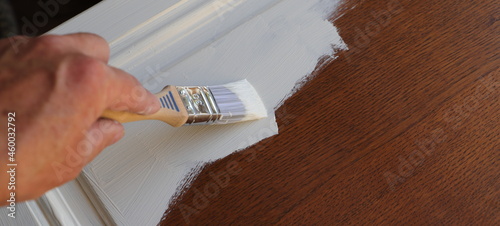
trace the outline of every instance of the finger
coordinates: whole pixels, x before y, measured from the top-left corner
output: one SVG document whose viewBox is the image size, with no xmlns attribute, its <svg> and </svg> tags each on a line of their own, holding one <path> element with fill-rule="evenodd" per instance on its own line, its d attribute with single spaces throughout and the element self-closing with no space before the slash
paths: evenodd
<svg viewBox="0 0 500 226">
<path fill-rule="evenodd" d="M 75 34 L 70 34 L 62 36 L 62 37 L 67 39 L 66 44 L 72 46 L 77 49 L 80 53 L 100 60 L 107 63 L 109 59 L 110 53 L 110 49 L 109 45 L 105 39 L 95 34 L 87 33 L 73 33 Z"/>
<path fill-rule="evenodd" d="M 85 165 L 94 159 L 102 150 L 111 145 L 115 143 L 119 140 L 124 136 L 124 127 L 119 123 L 113 120 L 107 119 L 98 119 L 90 128 L 85 136 L 85 140 L 79 143 L 81 147 L 77 147 L 77 150 L 79 150 L 79 154 L 84 158 L 84 163 Z"/>
<path fill-rule="evenodd" d="M 117 68 L 110 67 L 111 72 L 109 77 L 110 81 L 108 88 L 108 95 L 107 106 L 109 110 L 118 111 L 127 111 L 140 114 L 152 114 L 158 111 L 161 106 L 158 98 L 143 87 L 137 79 L 131 75 Z"/>
<path fill-rule="evenodd" d="M 44 51 L 51 51 L 57 50 L 61 53 L 66 54 L 72 53 L 75 54 L 84 55 L 98 60 L 107 63 L 109 59 L 110 49 L 108 43 L 101 37 L 97 35 L 88 33 L 74 33 L 76 34 L 62 35 L 45 35 L 35 38 L 30 39 L 30 46 L 33 48 L 39 47 Z"/>
</svg>

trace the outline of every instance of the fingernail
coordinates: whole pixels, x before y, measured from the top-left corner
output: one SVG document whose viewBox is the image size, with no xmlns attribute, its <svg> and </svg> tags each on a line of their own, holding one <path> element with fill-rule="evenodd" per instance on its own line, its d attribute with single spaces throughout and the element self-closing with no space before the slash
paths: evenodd
<svg viewBox="0 0 500 226">
<path fill-rule="evenodd" d="M 161 106 L 159 102 L 159 100 L 157 104 L 148 106 L 147 110 L 145 111 L 149 114 L 153 114 L 159 111 L 161 107 Z"/>
<path fill-rule="evenodd" d="M 145 115 L 153 113 L 152 112 L 152 107 L 148 106 L 150 107 L 145 108 L 147 109 L 139 113 Z"/>
<path fill-rule="evenodd" d="M 150 113 L 151 109 L 151 107 L 147 107 L 145 110 L 138 112 L 138 113 L 142 115 L 146 115 Z"/>
<path fill-rule="evenodd" d="M 121 132 L 123 133 L 117 133 L 113 139 L 113 144 L 117 142 L 122 138 L 123 138 L 125 131 Z"/>
<path fill-rule="evenodd" d="M 146 111 L 149 115 L 150 114 L 154 113 L 153 110 L 154 108 L 151 106 L 149 106 Z"/>
</svg>

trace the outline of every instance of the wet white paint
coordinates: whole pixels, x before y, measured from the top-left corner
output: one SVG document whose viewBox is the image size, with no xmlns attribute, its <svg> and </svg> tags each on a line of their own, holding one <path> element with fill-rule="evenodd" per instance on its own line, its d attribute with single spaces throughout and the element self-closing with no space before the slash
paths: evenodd
<svg viewBox="0 0 500 226">
<path fill-rule="evenodd" d="M 162 37 L 174 37 L 168 32 L 154 33 L 146 42 L 128 40 L 122 36 L 113 35 L 112 45 L 114 54 L 111 62 L 137 76 L 149 90 L 156 92 L 166 84 L 183 85 L 215 85 L 246 79 L 254 86 L 262 98 L 270 116 L 266 119 L 230 125 L 210 126 L 193 126 L 178 128 L 172 128 L 161 122 L 134 122 L 126 125 L 127 134 L 121 141 L 102 152 L 84 171 L 84 177 L 90 182 L 86 185 L 94 191 L 115 222 L 121 225 L 154 225 L 159 222 L 168 205 L 183 188 L 187 187 L 202 166 L 249 146 L 267 137 L 277 134 L 278 130 L 274 117 L 274 111 L 285 98 L 289 96 L 296 83 L 301 81 L 315 69 L 321 57 L 329 56 L 332 61 L 335 57 L 335 51 L 332 46 L 338 49 L 346 48 L 334 26 L 326 18 L 334 10 L 338 1 L 334 0 L 270 0 L 268 4 L 260 0 L 252 6 L 251 1 L 227 1 L 221 1 L 228 6 L 217 12 L 218 21 L 214 19 L 210 25 L 214 34 L 209 41 L 203 38 L 199 40 L 187 35 L 192 45 L 197 47 L 173 61 L 169 54 L 183 48 L 190 49 L 181 39 L 172 38 L 172 42 L 178 41 L 170 50 L 157 46 Z M 255 15 L 249 15 L 236 24 L 230 19 L 237 10 L 242 7 L 262 7 L 253 11 Z M 144 47 L 145 42 L 152 46 L 147 52 L 133 47 L 134 45 Z M 199 10 L 200 15 L 213 12 L 214 8 L 207 7 Z M 150 26 L 146 24 L 136 28 L 140 30 Z M 182 24 L 194 24 L 187 20 Z M 194 16 L 191 20 L 200 20 Z M 202 23 L 195 26 L 206 26 Z"/>
</svg>

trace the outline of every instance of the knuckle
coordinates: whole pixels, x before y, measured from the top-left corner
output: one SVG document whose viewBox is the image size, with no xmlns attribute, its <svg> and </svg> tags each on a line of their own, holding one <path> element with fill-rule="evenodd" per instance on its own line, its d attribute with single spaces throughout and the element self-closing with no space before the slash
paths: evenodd
<svg viewBox="0 0 500 226">
<path fill-rule="evenodd" d="M 70 76 L 71 82 L 81 85 L 95 85 L 99 84 L 103 76 L 106 72 L 106 66 L 100 61 L 96 59 L 82 55 L 76 55 L 78 56 L 73 56 L 68 59 L 67 65 L 64 65 L 66 76 Z"/>
<path fill-rule="evenodd" d="M 103 66 L 101 62 L 96 59 L 90 57 L 84 56 L 79 56 L 74 58 L 73 59 L 72 63 L 76 70 L 77 69 L 79 73 L 84 74 L 88 76 L 92 75 L 101 74 L 102 72 Z"/>
</svg>

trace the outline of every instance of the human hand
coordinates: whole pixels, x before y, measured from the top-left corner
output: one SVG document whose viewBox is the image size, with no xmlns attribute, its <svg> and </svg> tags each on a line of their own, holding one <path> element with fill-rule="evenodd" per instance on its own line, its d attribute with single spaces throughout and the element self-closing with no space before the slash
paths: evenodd
<svg viewBox="0 0 500 226">
<path fill-rule="evenodd" d="M 83 167 L 98 155 L 101 150 L 121 139 L 124 133 L 123 126 L 112 120 L 99 118 L 104 110 L 125 111 L 142 114 L 151 114 L 160 110 L 160 103 L 155 96 L 143 88 L 135 78 L 125 72 L 107 65 L 109 54 L 109 47 L 105 40 L 95 35 L 82 33 L 61 36 L 49 35 L 34 38 L 16 37 L 0 41 L 0 150 L 4 150 L 0 154 L 0 205 L 5 205 L 11 196 L 10 192 L 15 192 L 16 202 L 37 198 L 49 190 L 75 178 L 81 171 Z M 8 189 L 9 181 L 12 185 L 12 175 L 5 172 L 15 168 L 15 189 Z M 14 152 L 9 152 L 10 145 L 6 145 L 7 138 L 14 136 L 15 141 Z M 8 153 L 15 153 L 15 161 L 11 162 Z M 12 46 L 12 42 L 24 42 L 20 45 Z M 9 163 L 17 163 L 16 167 L 9 167 Z M 8 124 L 9 118 L 16 120 Z"/>
</svg>

